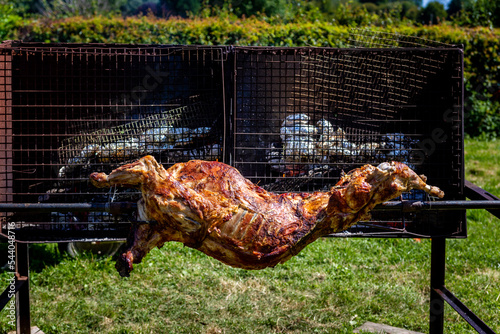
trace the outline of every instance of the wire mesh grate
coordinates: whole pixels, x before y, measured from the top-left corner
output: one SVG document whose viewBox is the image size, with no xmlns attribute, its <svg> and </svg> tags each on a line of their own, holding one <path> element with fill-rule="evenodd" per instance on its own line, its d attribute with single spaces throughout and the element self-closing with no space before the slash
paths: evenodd
<svg viewBox="0 0 500 334">
<path fill-rule="evenodd" d="M 0 202 L 5 203 L 11 202 L 13 199 L 12 195 L 13 179 L 12 172 L 13 168 L 12 163 L 12 129 L 11 125 L 12 115 L 12 56 L 7 53 L 5 54 L 1 52 L 1 45 L 0 47 Z M 1 218 L 5 213 L 0 213 Z"/>
<path fill-rule="evenodd" d="M 461 165 L 461 153 L 451 150 L 449 145 L 462 145 L 462 137 L 453 133 L 453 125 L 442 117 L 450 111 L 459 119 L 461 114 L 455 105 L 462 93 L 455 89 L 461 78 L 454 76 L 457 67 L 461 67 L 461 52 L 456 49 L 389 49 L 381 50 L 357 49 L 283 48 L 236 48 L 235 126 L 233 155 L 235 166 L 248 178 L 266 189 L 279 192 L 328 190 L 337 183 L 342 173 L 365 164 L 377 164 L 387 161 L 399 161 L 424 174 L 452 195 L 461 196 L 451 184 L 458 184 L 462 178 L 456 168 Z M 385 229 L 397 227 L 402 230 L 425 234 L 434 229 L 419 217 L 402 217 L 401 213 L 375 213 L 369 227 L 357 226 L 349 231 L 368 231 L 375 226 Z M 414 191 L 403 195 L 403 199 L 432 200 L 423 192 Z M 459 214 L 444 220 L 463 220 Z M 435 141 L 436 134 L 445 136 Z"/>
<path fill-rule="evenodd" d="M 216 160 L 231 164 L 254 183 L 274 192 L 327 191 L 338 181 L 342 173 L 365 164 L 376 164 L 390 160 L 401 161 L 423 174 L 447 193 L 447 199 L 463 199 L 462 67 L 462 50 L 436 44 L 432 47 L 415 48 L 412 41 L 400 39 L 390 48 L 366 49 L 176 46 L 147 46 L 22 43 L 4 43 L 0 49 L 0 172 L 1 201 L 8 203 L 104 203 L 138 200 L 140 194 L 134 189 L 99 190 L 89 184 L 88 177 L 91 172 L 108 172 L 120 165 L 150 153 L 166 167 L 193 159 Z M 134 214 L 112 215 L 101 212 L 54 212 L 37 215 L 13 214 L 3 218 L 21 225 L 27 239 L 36 240 L 107 238 L 125 237 L 127 224 L 135 219 Z M 465 219 L 463 213 L 404 213 L 394 212 L 375 212 L 372 220 L 356 225 L 347 235 L 411 236 L 426 235 L 465 236 Z M 403 199 L 430 200 L 423 192 L 405 193 Z M 378 34 L 370 39 L 394 37 Z"/>
<path fill-rule="evenodd" d="M 166 166 L 193 159 L 223 161 L 225 132 L 224 65 L 229 47 L 144 46 L 17 43 L 3 44 L 0 62 L 10 66 L 10 109 L 1 108 L 1 122 L 2 140 L 10 145 L 0 153 L 1 173 L 9 177 L 2 181 L 3 195 L 2 202 L 31 203 L 95 203 L 123 201 L 136 201 L 140 195 L 136 190 L 101 190 L 91 186 L 88 181 L 90 173 L 98 171 L 109 172 L 118 166 L 149 154 Z M 37 215 L 11 214 L 8 219 L 22 225 L 24 232 L 40 228 L 39 238 L 50 240 L 63 237 L 80 238 L 116 236 L 118 232 L 125 238 L 127 224 L 136 218 L 129 215 L 112 216 L 104 212 L 50 212 Z M 0 79 L 1 89 L 5 90 L 3 82 L 8 79 Z M 25 232 L 32 238 L 37 237 L 30 232 Z M 6 73 L 0 72 L 2 78 L 6 78 Z"/>
<path fill-rule="evenodd" d="M 459 46 L 450 44 L 432 40 L 416 36 L 400 34 L 401 33 L 393 33 L 361 28 L 351 28 L 348 38 L 349 43 L 348 46 L 353 47 L 376 48 L 454 48 Z"/>
</svg>

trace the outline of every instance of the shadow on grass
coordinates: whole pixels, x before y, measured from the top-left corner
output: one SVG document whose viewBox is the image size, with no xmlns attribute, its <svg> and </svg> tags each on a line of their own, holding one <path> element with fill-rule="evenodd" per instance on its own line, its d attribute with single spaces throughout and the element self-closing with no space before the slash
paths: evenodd
<svg viewBox="0 0 500 334">
<path fill-rule="evenodd" d="M 65 256 L 60 253 L 58 249 L 57 244 L 29 244 L 29 252 L 30 270 L 38 273 L 48 266 L 53 266 L 59 264 L 63 260 Z M 9 259 L 8 247 L 8 243 L 2 242 L 0 245 L 0 273 L 11 271 L 7 266 Z"/>
</svg>

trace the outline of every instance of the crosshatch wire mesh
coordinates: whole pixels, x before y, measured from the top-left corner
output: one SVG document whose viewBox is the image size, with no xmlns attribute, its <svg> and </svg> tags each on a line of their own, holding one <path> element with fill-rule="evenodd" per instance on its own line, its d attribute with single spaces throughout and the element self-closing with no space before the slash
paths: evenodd
<svg viewBox="0 0 500 334">
<path fill-rule="evenodd" d="M 348 39 L 350 47 L 381 48 L 418 48 L 422 47 L 427 48 L 453 48 L 458 46 L 454 45 L 431 40 L 415 36 L 399 34 L 400 33 L 392 33 L 359 28 L 352 28 L 349 33 Z"/>
<path fill-rule="evenodd" d="M 460 49 L 439 47 L 422 49 L 410 48 L 384 49 L 278 48 L 151 46 L 4 43 L 0 49 L 0 164 L 2 202 L 31 203 L 97 203 L 117 201 L 135 201 L 139 194 L 133 190 L 116 189 L 101 191 L 88 185 L 88 175 L 95 171 L 110 172 L 113 168 L 151 153 L 165 166 L 192 159 L 219 160 L 235 166 L 245 177 L 269 190 L 277 192 L 327 190 L 337 182 L 342 172 L 368 163 L 375 164 L 389 160 L 404 161 L 446 192 L 446 199 L 463 199 L 462 54 Z M 52 212 L 44 215 L 11 215 L 3 218 L 20 224 L 27 240 L 53 241 L 62 239 L 83 240 L 125 237 L 132 215 L 114 216 L 101 212 L 67 213 Z M 466 234 L 464 212 L 411 214 L 382 212 L 374 214 L 372 221 L 359 224 L 343 235 L 410 237 L 416 235 L 462 237 Z M 433 200 L 421 192 L 404 194 L 404 199 Z"/>
<path fill-rule="evenodd" d="M 234 118 L 234 165 L 249 179 L 267 189 L 280 192 L 329 190 L 339 179 L 342 173 L 365 164 L 374 164 L 394 160 L 404 162 L 444 190 L 448 199 L 461 197 L 463 177 L 461 122 L 461 51 L 456 49 L 378 49 L 258 48 L 237 48 L 235 64 L 236 72 Z M 464 221 L 463 212 L 442 214 L 433 218 L 431 214 L 406 215 L 383 212 L 373 214 L 373 221 L 357 225 L 347 233 L 363 231 L 369 233 L 384 230 L 397 234 L 403 230 L 417 234 L 460 234 L 464 230 L 459 225 Z M 414 191 L 404 195 L 403 199 L 432 200 L 425 193 Z"/>
</svg>

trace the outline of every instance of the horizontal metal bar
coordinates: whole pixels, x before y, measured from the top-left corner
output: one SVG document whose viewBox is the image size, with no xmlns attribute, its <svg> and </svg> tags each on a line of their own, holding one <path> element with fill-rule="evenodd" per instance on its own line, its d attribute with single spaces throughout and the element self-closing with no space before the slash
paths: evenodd
<svg viewBox="0 0 500 334">
<path fill-rule="evenodd" d="M 414 212 L 426 210 L 454 210 L 477 209 L 500 209 L 500 201 L 467 201 L 463 200 L 441 201 L 418 201 L 409 200 L 405 201 L 396 201 L 386 202 L 375 207 L 372 211 L 391 211 Z"/>
<path fill-rule="evenodd" d="M 105 237 L 97 238 L 99 237 L 93 238 L 81 238 L 73 237 L 75 238 L 61 239 L 55 239 L 33 240 L 22 240 L 16 239 L 16 242 L 23 244 L 36 244 L 57 243 L 61 243 L 82 242 L 88 243 L 95 242 L 126 242 L 126 237 L 120 238 L 109 238 Z M 0 235 L 1 236 L 5 237 L 4 233 Z"/>
<path fill-rule="evenodd" d="M 495 332 L 488 326 L 476 315 L 459 300 L 453 293 L 449 291 L 446 287 L 443 286 L 439 288 L 432 288 L 437 293 L 458 313 L 480 334 L 495 334 Z"/>
<path fill-rule="evenodd" d="M 92 212 L 90 211 L 99 212 L 108 212 L 113 214 L 117 214 L 131 212 L 137 208 L 137 204 L 132 202 L 112 202 L 110 203 L 11 203 L 13 204 L 0 203 L 0 212 Z"/>
<path fill-rule="evenodd" d="M 113 213 L 117 214 L 131 212 L 137 208 L 137 204 L 132 202 L 113 202 L 109 203 L 11 203 L 0 203 L 0 212 L 88 212 L 92 211 Z M 377 205 L 372 211 L 393 211 L 412 212 L 432 210 L 454 210 L 477 209 L 500 209 L 500 201 L 487 200 L 473 201 L 456 200 L 450 201 L 425 201 L 408 200 L 404 201 L 392 201 Z"/>
</svg>

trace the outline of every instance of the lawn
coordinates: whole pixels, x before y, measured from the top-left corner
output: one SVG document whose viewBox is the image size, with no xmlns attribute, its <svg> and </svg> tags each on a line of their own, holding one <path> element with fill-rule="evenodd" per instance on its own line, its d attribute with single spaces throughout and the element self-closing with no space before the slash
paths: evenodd
<svg viewBox="0 0 500 334">
<path fill-rule="evenodd" d="M 137 265 L 129 278 L 120 278 L 114 268 L 114 260 L 96 260 L 89 257 L 74 259 L 58 253 L 54 245 L 33 245 L 31 273 L 32 323 L 48 333 L 349 333 L 368 320 L 421 332 L 428 332 L 428 315 L 430 240 L 396 239 L 333 239 L 325 238 L 314 243 L 284 265 L 260 271 L 237 270 L 224 265 L 194 250 L 172 243 L 151 252 L 141 264 Z M 447 286 L 453 292 L 494 330 L 500 332 L 498 313 L 500 306 L 500 221 L 483 210 L 468 211 L 468 238 L 447 241 Z M 500 196 L 500 141 L 466 140 L 466 178 L 496 195 Z M 445 311 L 445 333 L 476 333 L 473 329 L 448 306 Z M 5 310 L 0 313 L 0 334 L 11 330 Z M 0 279 L 5 282 L 8 273 L 0 273 Z"/>
</svg>

